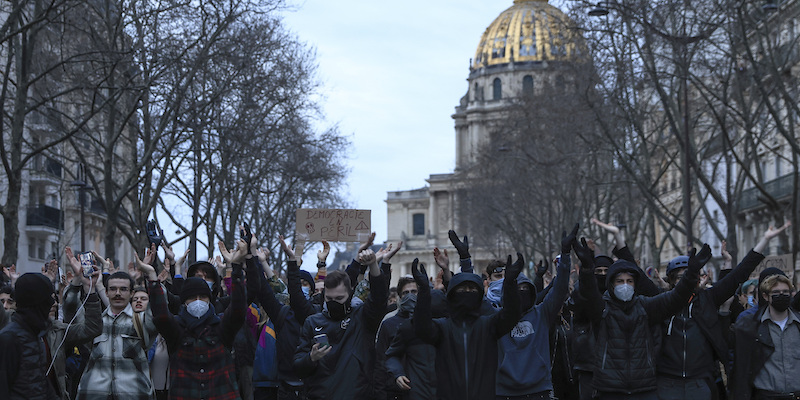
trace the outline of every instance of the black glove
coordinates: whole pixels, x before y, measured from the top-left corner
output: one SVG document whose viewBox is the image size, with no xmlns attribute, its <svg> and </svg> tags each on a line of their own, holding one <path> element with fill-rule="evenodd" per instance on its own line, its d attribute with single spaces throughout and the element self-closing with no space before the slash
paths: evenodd
<svg viewBox="0 0 800 400">
<path fill-rule="evenodd" d="M 162 237 L 159 233 L 159 229 L 158 229 L 154 220 L 151 220 L 146 223 L 146 232 L 150 243 L 159 246 L 162 241 Z"/>
<path fill-rule="evenodd" d="M 535 265 L 535 274 L 540 278 L 544 276 L 548 270 L 548 264 L 546 264 L 544 260 L 540 260 L 540 262 L 539 263 Z"/>
<path fill-rule="evenodd" d="M 582 237 L 579 244 L 577 240 L 573 240 L 572 248 L 575 253 L 581 262 L 581 272 L 587 272 L 594 273 L 594 253 L 588 246 L 584 237 Z"/>
<path fill-rule="evenodd" d="M 252 233 L 249 226 L 247 222 L 243 222 L 243 229 L 240 230 L 240 235 L 242 239 L 246 242 L 247 250 L 247 254 L 252 254 L 251 251 L 251 247 Z"/>
<path fill-rule="evenodd" d="M 412 268 L 412 275 L 421 291 L 423 287 L 425 288 L 429 288 L 430 283 L 425 269 L 424 264 L 419 264 L 418 258 L 415 258 L 412 263 L 411 270 Z"/>
<path fill-rule="evenodd" d="M 456 249 L 459 255 L 460 259 L 465 259 L 470 258 L 468 237 L 465 234 L 463 242 L 460 239 L 454 230 L 449 230 L 449 239 Z"/>
<path fill-rule="evenodd" d="M 517 259 L 512 265 L 512 256 L 508 255 L 506 266 L 506 270 L 504 278 L 509 280 L 515 281 L 523 269 L 525 264 L 524 259 L 521 253 L 517 252 Z"/>
<path fill-rule="evenodd" d="M 712 258 L 711 250 L 708 244 L 704 244 L 699 253 L 694 248 L 690 251 L 688 263 L 688 270 L 692 271 L 695 273 L 699 273 L 700 269 Z"/>
<path fill-rule="evenodd" d="M 561 254 L 567 254 L 569 253 L 573 243 L 577 240 L 577 233 L 579 228 L 579 224 L 577 222 L 572 230 L 568 236 L 566 231 L 562 231 Z"/>
</svg>

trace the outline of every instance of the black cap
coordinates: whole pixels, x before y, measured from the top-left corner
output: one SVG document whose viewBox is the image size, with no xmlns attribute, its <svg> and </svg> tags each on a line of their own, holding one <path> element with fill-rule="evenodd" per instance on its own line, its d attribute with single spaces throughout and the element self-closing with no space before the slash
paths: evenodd
<svg viewBox="0 0 800 400">
<path fill-rule="evenodd" d="M 211 291 L 207 283 L 204 279 L 197 277 L 192 277 L 185 280 L 183 284 L 180 296 L 181 302 L 185 302 L 186 300 L 195 296 L 200 295 L 206 296 L 211 300 Z"/>
</svg>

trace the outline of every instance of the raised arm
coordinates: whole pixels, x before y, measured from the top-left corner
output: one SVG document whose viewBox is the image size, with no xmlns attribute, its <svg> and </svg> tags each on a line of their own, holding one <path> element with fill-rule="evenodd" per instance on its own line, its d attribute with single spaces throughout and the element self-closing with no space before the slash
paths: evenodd
<svg viewBox="0 0 800 400">
<path fill-rule="evenodd" d="M 76 319 L 71 328 L 66 331 L 65 342 L 69 344 L 69 347 L 87 342 L 101 334 L 102 330 L 101 303 L 96 291 L 96 283 L 101 274 L 100 270 L 96 270 L 92 273 L 91 282 L 87 278 L 83 278 L 83 288 L 84 292 L 89 293 L 84 306 L 84 314 L 83 319 L 79 321 Z M 69 319 L 65 318 L 66 322 L 72 321 L 71 315 Z M 71 301 L 77 301 L 77 296 L 75 296 Z M 65 294 L 65 306 L 66 308 L 67 297 Z"/>
<path fill-rule="evenodd" d="M 580 261 L 579 278 L 579 286 L 578 293 L 573 293 L 573 297 L 575 305 L 575 312 L 580 316 L 594 323 L 598 323 L 605 308 L 605 303 L 599 290 L 594 273 L 594 253 L 589 247 L 585 238 L 581 237 L 580 244 L 573 235 L 571 239 L 571 246 Z"/>
<path fill-rule="evenodd" d="M 678 312 L 687 305 L 699 282 L 699 271 L 711 258 L 711 251 L 709 245 L 705 243 L 699 253 L 693 248 L 689 255 L 689 259 L 687 268 L 683 276 L 678 283 L 672 290 L 653 297 L 647 297 L 643 298 L 643 305 L 648 315 L 648 318 L 651 323 L 656 323 L 661 321 Z"/>
<path fill-rule="evenodd" d="M 285 242 L 283 236 L 279 236 L 279 242 L 287 260 L 287 270 L 288 290 L 290 298 L 290 306 L 294 312 L 296 320 L 303 323 L 307 317 L 317 312 L 312 303 L 306 299 L 302 291 L 302 285 L 300 275 L 300 268 L 296 261 L 296 257 L 293 251 Z"/>
<path fill-rule="evenodd" d="M 524 259 L 521 253 L 517 253 L 517 261 L 512 264 L 512 257 L 509 255 L 506 262 L 507 267 L 503 284 L 503 295 L 502 293 L 503 308 L 493 315 L 495 326 L 495 336 L 498 339 L 511 331 L 519 321 L 521 314 L 521 303 L 517 281 L 517 278 L 524 267 Z"/>
<path fill-rule="evenodd" d="M 226 261 L 232 267 L 230 303 L 225 311 L 221 321 L 222 327 L 222 341 L 225 346 L 230 348 L 234 341 L 236 334 L 245 322 L 247 305 L 246 299 L 245 286 L 242 262 L 254 256 L 248 252 L 249 247 L 244 240 L 240 239 L 237 242 L 237 248 Z"/>
<path fill-rule="evenodd" d="M 436 246 L 433 251 L 434 258 L 437 265 L 442 271 L 442 283 L 446 288 L 450 280 L 453 274 L 449 267 L 449 257 L 448 253 L 446 249 L 442 251 Z"/>
<path fill-rule="evenodd" d="M 153 315 L 153 322 L 158 331 L 171 348 L 180 339 L 181 329 L 174 316 L 170 312 L 168 308 L 166 296 L 164 292 L 163 287 L 159 282 L 154 268 L 140 260 L 138 254 L 135 255 L 136 262 L 140 270 L 144 272 L 147 277 L 149 288 L 150 301 L 149 305 Z"/>
<path fill-rule="evenodd" d="M 388 298 L 388 287 L 385 276 L 382 273 L 377 261 L 375 254 L 372 250 L 368 249 L 361 252 L 359 256 L 363 263 L 368 265 L 370 280 L 370 291 L 363 307 L 365 326 L 370 332 L 376 332 L 384 315 L 386 314 L 386 309 Z"/>
<path fill-rule="evenodd" d="M 471 261 L 471 256 L 469 252 L 469 243 L 468 238 L 465 234 L 463 241 L 458 238 L 458 236 L 454 230 L 449 230 L 448 235 L 451 242 L 456 249 L 459 255 L 461 271 L 463 273 L 474 273 L 474 268 Z"/>
<path fill-rule="evenodd" d="M 720 280 L 713 286 L 707 290 L 712 294 L 712 298 L 716 306 L 719 307 L 729 298 L 733 295 L 738 287 L 749 278 L 750 275 L 761 261 L 765 258 L 763 253 L 770 241 L 791 225 L 789 221 L 785 225 L 779 228 L 770 227 L 764 234 L 761 239 L 756 245 L 742 260 L 737 267 Z"/>
<path fill-rule="evenodd" d="M 549 322 L 553 321 L 569 295 L 569 278 L 571 265 L 570 254 L 572 239 L 577 233 L 578 226 L 576 223 L 575 227 L 570 235 L 562 235 L 561 255 L 557 267 L 557 273 L 555 279 L 551 284 L 551 288 L 542 302 L 544 314 Z"/>
<path fill-rule="evenodd" d="M 412 318 L 415 334 L 422 340 L 427 343 L 435 345 L 439 343 L 440 333 L 438 325 L 433 322 L 431 306 L 431 292 L 428 277 L 424 265 L 420 264 L 418 259 L 414 259 L 412 263 L 412 275 L 418 286 L 418 296 L 414 314 Z"/>
</svg>

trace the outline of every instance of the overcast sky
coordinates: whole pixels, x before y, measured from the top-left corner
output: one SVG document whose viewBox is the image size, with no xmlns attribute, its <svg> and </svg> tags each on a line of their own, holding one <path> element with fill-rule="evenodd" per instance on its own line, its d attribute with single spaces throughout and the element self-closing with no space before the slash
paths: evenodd
<svg viewBox="0 0 800 400">
<path fill-rule="evenodd" d="M 353 0 L 294 0 L 295 9 L 284 13 L 286 26 L 305 42 L 317 50 L 318 70 L 325 97 L 322 102 L 329 123 L 338 123 L 342 133 L 350 138 L 352 144 L 348 162 L 350 171 L 346 193 L 354 208 L 372 210 L 372 227 L 377 233 L 376 242 L 384 242 L 387 236 L 386 191 L 415 189 L 426 185 L 425 179 L 431 174 L 453 172 L 455 156 L 454 108 L 466 92 L 470 58 L 474 56 L 481 34 L 501 12 L 513 4 L 513 0 L 408 0 L 396 2 Z"/>
</svg>

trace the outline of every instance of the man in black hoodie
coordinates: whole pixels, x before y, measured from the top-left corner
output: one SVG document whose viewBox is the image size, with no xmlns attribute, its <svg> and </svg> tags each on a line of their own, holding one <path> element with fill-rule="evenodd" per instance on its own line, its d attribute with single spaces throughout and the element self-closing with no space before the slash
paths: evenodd
<svg viewBox="0 0 800 400">
<path fill-rule="evenodd" d="M 524 265 L 523 256 L 518 253 L 518 260 L 512 264 L 510 255 L 508 259 L 503 288 L 503 309 L 489 315 L 481 315 L 480 309 L 483 297 L 483 287 L 481 277 L 475 274 L 462 272 L 451 278 L 447 293 L 447 299 L 450 310 L 450 317 L 433 320 L 431 313 L 431 292 L 426 271 L 416 258 L 412 263 L 412 273 L 419 287 L 419 292 L 413 320 L 415 332 L 420 339 L 436 347 L 437 395 L 440 399 L 478 400 L 495 398 L 498 357 L 497 341 L 515 327 L 521 316 L 520 298 L 517 279 Z"/>
<path fill-rule="evenodd" d="M 60 399 L 56 374 L 54 370 L 47 374 L 55 349 L 49 349 L 44 337 L 50 325 L 49 312 L 55 301 L 52 283 L 47 277 L 39 273 L 25 273 L 16 281 L 17 309 L 11 321 L 0 333 L 0 399 L 26 399 L 37 400 Z"/>
<path fill-rule="evenodd" d="M 689 300 L 699 280 L 698 272 L 711 257 L 710 247 L 705 244 L 699 254 L 692 250 L 684 277 L 673 290 L 653 297 L 635 296 L 635 290 L 642 280 L 647 280 L 634 263 L 623 259 L 617 261 L 608 269 L 607 292 L 601 296 L 594 274 L 594 253 L 587 247 L 585 239 L 581 239 L 582 243 L 574 242 L 573 249 L 581 261 L 580 278 L 580 292 L 576 299 L 576 313 L 584 313 L 594 326 L 597 337 L 595 348 L 595 369 L 593 377 L 593 388 L 599 392 L 600 399 L 610 398 L 657 400 L 656 357 L 660 333 L 656 328 L 657 324 L 680 310 Z"/>
</svg>

